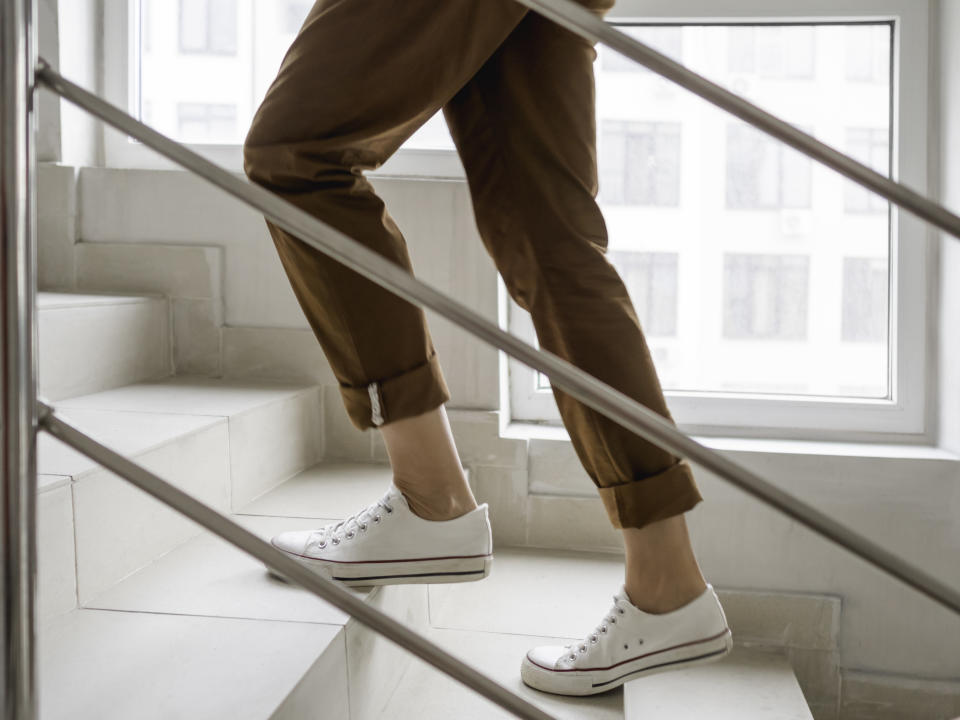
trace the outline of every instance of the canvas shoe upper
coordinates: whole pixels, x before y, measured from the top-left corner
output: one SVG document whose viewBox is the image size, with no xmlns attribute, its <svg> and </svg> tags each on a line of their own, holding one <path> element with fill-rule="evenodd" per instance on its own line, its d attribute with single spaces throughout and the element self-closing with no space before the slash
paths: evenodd
<svg viewBox="0 0 960 720">
<path fill-rule="evenodd" d="M 272 538 L 273 545 L 313 569 L 350 585 L 457 582 L 481 579 L 489 573 L 492 557 L 492 536 L 486 503 L 454 520 L 428 521 L 413 513 L 402 493 L 393 484 L 382 498 L 354 515 L 316 530 L 283 532 Z"/>
<path fill-rule="evenodd" d="M 588 695 L 604 692 L 642 675 L 718 660 L 729 652 L 732 646 L 732 637 L 721 606 L 712 587 L 708 585 L 703 594 L 683 607 L 665 614 L 652 614 L 644 612 L 631 603 L 624 588 L 615 596 L 612 608 L 593 632 L 579 642 L 563 646 L 540 646 L 529 651 L 522 663 L 521 676 L 526 684 L 544 691 L 568 695 Z"/>
</svg>

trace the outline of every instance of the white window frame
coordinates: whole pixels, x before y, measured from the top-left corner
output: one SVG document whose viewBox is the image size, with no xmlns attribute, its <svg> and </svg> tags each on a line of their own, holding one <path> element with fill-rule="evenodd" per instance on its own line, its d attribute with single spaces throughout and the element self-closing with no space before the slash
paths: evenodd
<svg viewBox="0 0 960 720">
<path fill-rule="evenodd" d="M 665 396 L 678 427 L 695 435 L 928 444 L 933 442 L 934 386 L 928 363 L 935 355 L 928 311 L 936 307 L 927 279 L 933 274 L 933 234 L 924 223 L 894 207 L 891 212 L 890 269 L 889 399 L 870 399 L 797 396 L 786 399 L 758 394 L 667 391 Z M 675 22 L 679 23 L 780 22 L 892 22 L 894 29 L 892 66 L 891 175 L 922 193 L 929 194 L 927 153 L 930 122 L 930 105 L 928 71 L 929 2 L 925 0 L 889 0 L 881 5 L 873 0 L 619 0 L 606 19 L 611 23 Z M 552 393 L 536 389 L 536 374 L 513 359 L 504 362 L 512 422 L 560 423 Z M 528 315 L 509 302 L 501 282 L 501 300 L 508 304 L 507 321 L 511 331 L 532 342 L 536 338 Z"/>
<path fill-rule="evenodd" d="M 701 435 L 802 438 L 860 441 L 933 443 L 935 404 L 934 372 L 927 370 L 935 355 L 933 333 L 928 332 L 929 314 L 936 306 L 928 278 L 935 278 L 933 233 L 921 221 L 893 207 L 891 216 L 889 374 L 891 399 L 877 400 L 800 397 L 784 400 L 758 395 L 698 392 L 667 392 L 667 400 L 674 418 L 683 430 Z M 894 23 L 892 143 L 891 176 L 929 195 L 927 144 L 931 119 L 928 62 L 930 0 L 803 0 L 619 0 L 606 19 L 611 22 L 750 22 L 882 21 Z M 134 0 L 104 0 L 104 92 L 109 101 L 130 108 L 138 89 L 128 69 L 136 67 L 132 39 L 139 25 Z M 560 422 L 551 393 L 535 392 L 533 372 L 512 360 L 504 364 L 506 414 L 518 421 Z M 374 174 L 464 179 L 464 170 L 454 150 L 414 150 L 403 148 Z M 176 166 L 114 131 L 104 132 L 105 161 L 110 167 L 172 169 Z M 240 145 L 191 145 L 194 150 L 235 172 L 242 170 L 242 153 Z M 535 337 L 528 318 L 520 313 L 502 312 L 512 331 L 531 341 Z"/>
<path fill-rule="evenodd" d="M 103 86 L 106 99 L 122 108 L 134 111 L 139 92 L 137 75 L 129 70 L 138 67 L 137 44 L 133 41 L 139 31 L 139 2 L 135 0 L 104 0 L 104 65 Z M 412 176 L 423 178 L 446 178 L 465 179 L 465 172 L 456 151 L 402 148 L 371 175 Z M 105 163 L 108 167 L 150 169 L 178 169 L 176 165 L 140 144 L 112 130 L 107 130 L 103 136 Z M 186 144 L 191 149 L 232 172 L 243 172 L 242 147 L 238 144 Z"/>
</svg>

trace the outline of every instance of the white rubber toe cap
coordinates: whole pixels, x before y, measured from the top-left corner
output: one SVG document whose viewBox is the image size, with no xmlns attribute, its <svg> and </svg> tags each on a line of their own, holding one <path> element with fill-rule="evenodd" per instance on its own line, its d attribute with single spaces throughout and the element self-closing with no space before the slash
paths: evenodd
<svg viewBox="0 0 960 720">
<path fill-rule="evenodd" d="M 306 554 L 306 546 L 313 531 L 287 531 L 274 536 L 270 542 L 279 549 L 298 556 L 302 556 Z"/>
<path fill-rule="evenodd" d="M 552 669 L 557 668 L 560 660 L 571 652 L 563 646 L 539 646 L 530 650 L 527 654 L 527 660 L 532 663 L 545 669 Z"/>
</svg>

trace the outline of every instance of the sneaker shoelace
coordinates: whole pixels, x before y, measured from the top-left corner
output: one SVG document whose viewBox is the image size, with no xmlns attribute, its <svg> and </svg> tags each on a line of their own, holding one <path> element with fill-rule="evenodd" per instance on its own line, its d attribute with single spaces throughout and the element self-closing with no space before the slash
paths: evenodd
<svg viewBox="0 0 960 720">
<path fill-rule="evenodd" d="M 380 523 L 383 517 L 381 509 L 388 514 L 393 513 L 393 508 L 388 499 L 389 495 L 381 499 L 362 510 L 337 523 L 323 527 L 313 532 L 310 536 L 307 544 L 308 548 L 324 549 L 329 542 L 336 546 L 345 539 L 350 540 L 354 538 L 358 532 L 366 532 L 370 522 Z"/>
<path fill-rule="evenodd" d="M 579 642 L 563 646 L 567 652 L 563 657 L 566 661 L 573 662 L 577 660 L 578 656 L 587 654 L 593 646 L 599 644 L 600 640 L 608 634 L 611 625 L 615 625 L 620 617 L 626 613 L 621 605 L 622 601 L 618 595 L 613 596 L 614 603 L 601 623 L 589 634 Z"/>
</svg>

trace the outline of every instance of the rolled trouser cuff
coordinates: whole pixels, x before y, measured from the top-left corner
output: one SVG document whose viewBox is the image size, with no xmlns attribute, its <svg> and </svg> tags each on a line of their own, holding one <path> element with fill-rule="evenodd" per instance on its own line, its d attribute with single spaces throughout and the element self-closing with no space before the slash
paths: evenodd
<svg viewBox="0 0 960 720">
<path fill-rule="evenodd" d="M 681 460 L 658 474 L 622 484 L 598 488 L 600 496 L 610 519 L 615 528 L 642 528 L 657 521 L 685 513 L 697 505 L 702 499 L 693 477 L 692 469 L 686 462 Z"/>
<path fill-rule="evenodd" d="M 420 415 L 442 405 L 451 398 L 440 367 L 438 356 L 435 352 L 427 361 L 412 369 L 392 377 L 371 382 L 364 387 L 341 386 L 340 389 L 344 404 L 352 423 L 361 430 L 379 426 L 405 418 Z"/>
</svg>

